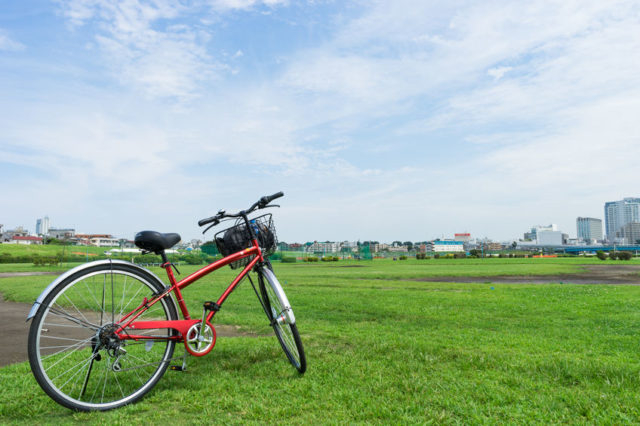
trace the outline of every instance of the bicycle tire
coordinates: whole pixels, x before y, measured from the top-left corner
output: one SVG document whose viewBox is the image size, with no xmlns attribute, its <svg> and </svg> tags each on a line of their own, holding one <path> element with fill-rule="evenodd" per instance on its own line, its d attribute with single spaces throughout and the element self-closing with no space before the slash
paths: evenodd
<svg viewBox="0 0 640 426">
<path fill-rule="evenodd" d="M 262 299 L 263 307 L 271 325 L 282 348 L 289 361 L 301 375 L 306 371 L 307 366 L 305 353 L 292 310 L 284 291 L 271 269 L 260 269 L 258 276 L 260 291 Z"/>
<path fill-rule="evenodd" d="M 168 329 L 146 330 L 136 330 L 135 334 L 153 336 L 159 339 L 139 341 L 114 338 L 113 327 L 123 315 L 139 306 L 143 299 L 164 289 L 164 285 L 153 275 L 134 265 L 118 263 L 105 263 L 81 270 L 61 281 L 42 302 L 31 324 L 28 339 L 28 351 L 30 366 L 39 385 L 53 400 L 66 407 L 78 411 L 102 411 L 117 408 L 137 401 L 152 389 L 167 369 L 175 347 L 175 341 L 166 339 L 176 332 Z M 137 320 L 154 319 L 178 320 L 175 302 L 167 296 L 144 312 Z"/>
</svg>

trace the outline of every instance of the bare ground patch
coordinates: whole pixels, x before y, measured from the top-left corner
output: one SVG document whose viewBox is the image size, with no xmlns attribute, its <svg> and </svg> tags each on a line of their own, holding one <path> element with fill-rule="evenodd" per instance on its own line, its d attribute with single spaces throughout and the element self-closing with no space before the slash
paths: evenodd
<svg viewBox="0 0 640 426">
<path fill-rule="evenodd" d="M 640 285 L 640 265 L 605 265 L 583 265 L 585 272 L 569 274 L 537 275 L 509 275 L 487 276 L 439 276 L 418 278 L 412 279 L 412 281 L 433 282 L 483 283 L 511 283 L 534 284 L 566 283 L 569 284 L 615 284 Z"/>
<path fill-rule="evenodd" d="M 5 301 L 0 293 L 0 324 L 2 324 L 0 335 L 2 342 L 0 345 L 0 367 L 11 364 L 26 361 L 28 360 L 27 349 L 27 344 L 29 329 L 31 323 L 26 321 L 27 316 L 33 304 Z M 240 326 L 232 325 L 220 325 L 214 324 L 217 337 L 261 337 L 261 335 L 244 330 Z"/>
</svg>

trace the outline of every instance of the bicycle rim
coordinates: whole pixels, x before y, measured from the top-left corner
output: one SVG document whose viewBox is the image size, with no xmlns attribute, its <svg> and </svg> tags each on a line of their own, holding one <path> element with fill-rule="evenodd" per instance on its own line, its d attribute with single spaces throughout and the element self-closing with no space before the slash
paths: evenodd
<svg viewBox="0 0 640 426">
<path fill-rule="evenodd" d="M 45 392 L 59 403 L 69 408 L 83 411 L 112 409 L 136 401 L 152 388 L 165 371 L 173 353 L 175 342 L 166 339 L 174 332 L 167 329 L 135 331 L 136 335 L 145 335 L 154 339 L 140 340 L 118 339 L 113 332 L 122 316 L 138 307 L 144 299 L 162 288 L 158 282 L 125 265 L 112 265 L 106 264 L 93 268 L 70 277 L 64 281 L 45 299 L 32 323 L 29 336 L 29 360 L 36 379 Z M 165 298 L 143 313 L 137 320 L 164 320 L 177 319 L 177 314 L 171 300 Z"/>
</svg>

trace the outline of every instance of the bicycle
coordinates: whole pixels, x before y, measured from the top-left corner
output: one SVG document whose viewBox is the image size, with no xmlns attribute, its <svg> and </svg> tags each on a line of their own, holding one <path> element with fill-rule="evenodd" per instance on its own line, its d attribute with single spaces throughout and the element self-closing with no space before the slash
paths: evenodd
<svg viewBox="0 0 640 426">
<path fill-rule="evenodd" d="M 216 341 L 216 331 L 211 322 L 227 298 L 244 278 L 248 278 L 289 362 L 302 374 L 306 371 L 306 358 L 291 306 L 268 261 L 268 256 L 275 251 L 278 242 L 270 213 L 250 219 L 249 215 L 258 209 L 278 206 L 268 204 L 285 194 L 279 192 L 261 198 L 248 209 L 231 215 L 221 209 L 216 215 L 199 221 L 199 226 L 209 225 L 204 232 L 226 220 L 236 220 L 234 225 L 215 234 L 214 239 L 223 257 L 177 282 L 173 272 L 176 267 L 168 259 L 165 251 L 180 241 L 179 234 L 143 231 L 136 234 L 135 243 L 145 253 L 154 253 L 160 256 L 169 281 L 167 286 L 150 271 L 132 263 L 116 260 L 94 261 L 74 268 L 60 276 L 45 289 L 33 305 L 26 321 L 32 320 L 28 338 L 28 353 L 30 365 L 37 382 L 53 400 L 64 406 L 77 411 L 110 410 L 138 401 L 155 386 L 174 359 L 182 359 L 182 365 L 170 366 L 176 370 L 186 370 L 186 355 L 204 356 L 212 350 Z M 191 318 L 181 291 L 197 280 L 227 265 L 241 270 L 217 300 L 204 302 L 202 317 Z M 176 343 L 184 343 L 183 357 L 173 358 Z M 257 275 L 257 288 L 250 274 L 253 270 Z M 178 309 L 183 317 L 178 319 Z"/>
</svg>

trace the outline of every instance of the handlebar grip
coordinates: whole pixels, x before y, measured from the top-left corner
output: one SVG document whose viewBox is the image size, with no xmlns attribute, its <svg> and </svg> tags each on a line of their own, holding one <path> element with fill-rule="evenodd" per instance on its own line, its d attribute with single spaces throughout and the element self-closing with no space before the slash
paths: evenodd
<svg viewBox="0 0 640 426">
<path fill-rule="evenodd" d="M 209 223 L 213 222 L 216 218 L 214 215 L 213 217 L 205 218 L 207 219 L 202 219 L 198 221 L 198 225 L 201 227 Z"/>
<path fill-rule="evenodd" d="M 285 195 L 284 194 L 282 191 L 281 191 L 271 195 L 262 197 L 261 201 L 263 204 L 267 204 L 272 201 Z"/>
</svg>

